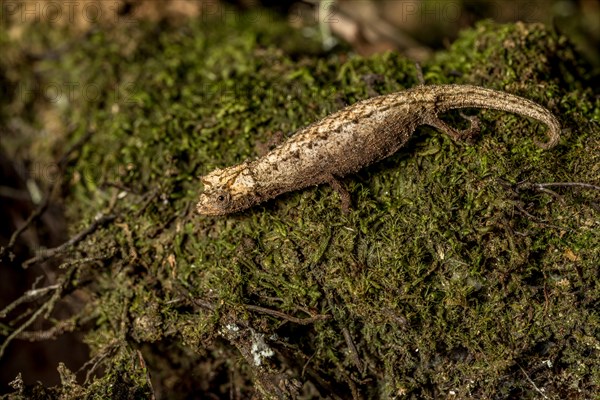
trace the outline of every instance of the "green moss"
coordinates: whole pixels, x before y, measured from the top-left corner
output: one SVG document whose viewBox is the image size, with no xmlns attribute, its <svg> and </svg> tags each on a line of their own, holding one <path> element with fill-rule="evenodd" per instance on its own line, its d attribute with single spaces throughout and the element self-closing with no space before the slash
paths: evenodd
<svg viewBox="0 0 600 400">
<path fill-rule="evenodd" d="M 392 53 L 366 59 L 337 52 L 314 58 L 316 41 L 306 40 L 307 48 L 282 49 L 275 38 L 292 33 L 276 18 L 270 26 L 251 24 L 251 16 L 212 22 L 195 21 L 161 31 L 142 25 L 95 33 L 57 60 L 45 61 L 53 69 L 45 79 L 70 79 L 98 85 L 100 95 L 88 102 L 78 98 L 58 113 L 66 122 L 79 126 L 74 137 L 91 128 L 95 133 L 70 171 L 73 178 L 67 208 L 75 231 L 87 225 L 100 210 L 118 213 L 118 223 L 98 232 L 77 250 L 102 259 L 102 268 L 90 268 L 96 325 L 86 335 L 95 355 L 106 354 L 107 375 L 88 387 L 91 398 L 108 396 L 106 383 L 135 365 L 135 352 L 112 352 L 106 349 L 153 344 L 142 348 L 155 380 L 177 393 L 175 382 L 188 382 L 193 365 L 208 360 L 216 370 L 228 371 L 221 380 L 235 386 L 228 374 L 237 374 L 270 395 L 268 380 L 277 368 L 324 394 L 333 388 L 346 398 L 354 387 L 369 398 L 458 396 L 535 398 L 538 394 L 526 376 L 553 398 L 591 395 L 600 384 L 598 312 L 600 248 L 597 191 L 574 188 L 552 188 L 555 196 L 516 185 L 520 182 L 599 182 L 599 98 L 587 87 L 585 71 L 568 41 L 540 25 L 481 23 L 424 66 L 426 83 L 471 83 L 516 93 L 549 106 L 565 126 L 560 146 L 546 152 L 532 143 L 542 130 L 537 122 L 495 111 L 480 112 L 484 128 L 475 144 L 455 143 L 432 129 L 420 128 L 405 150 L 344 180 L 355 202 L 353 212 L 343 216 L 338 197 L 326 186 L 291 193 L 239 214 L 217 218 L 197 217 L 192 210 L 201 187 L 197 176 L 259 155 L 261 145 L 279 131 L 288 133 L 357 100 L 414 86 L 417 80 L 412 62 Z M 222 334 L 231 324 L 265 334 L 277 355 L 261 368 L 234 361 L 249 343 Z M 305 326 L 247 308 L 252 304 L 302 318 L 319 313 L 333 316 Z M 147 394 L 145 374 L 126 382 Z M 164 368 L 165 350 L 178 360 Z M 357 358 L 349 350 L 350 338 L 358 350 Z M 201 390 L 219 392 L 212 382 Z M 455 124 L 463 123 L 454 115 L 447 116 Z"/>
</svg>

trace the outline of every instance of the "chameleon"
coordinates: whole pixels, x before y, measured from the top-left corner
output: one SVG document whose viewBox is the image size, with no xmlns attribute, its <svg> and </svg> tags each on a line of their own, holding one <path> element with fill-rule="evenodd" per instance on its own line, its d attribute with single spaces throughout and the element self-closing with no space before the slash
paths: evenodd
<svg viewBox="0 0 600 400">
<path fill-rule="evenodd" d="M 446 133 L 454 140 L 467 140 L 479 132 L 480 125 L 478 117 L 461 115 L 470 120 L 470 127 L 461 131 L 446 124 L 437 115 L 453 109 L 478 108 L 497 110 L 513 113 L 537 120 L 547 126 L 545 142 L 533 141 L 541 148 L 550 149 L 559 142 L 561 127 L 559 121 L 548 109 L 528 99 L 504 92 L 476 86 L 475 85 L 421 85 L 399 92 L 374 97 L 357 102 L 297 131 L 285 141 L 260 158 L 222 169 L 218 168 L 200 178 L 204 188 L 197 204 L 197 212 L 204 215 L 224 215 L 244 210 L 284 193 L 326 183 L 330 184 L 341 196 L 343 210 L 348 211 L 351 197 L 338 179 L 392 155 L 404 146 L 419 125 L 429 125 Z"/>
</svg>

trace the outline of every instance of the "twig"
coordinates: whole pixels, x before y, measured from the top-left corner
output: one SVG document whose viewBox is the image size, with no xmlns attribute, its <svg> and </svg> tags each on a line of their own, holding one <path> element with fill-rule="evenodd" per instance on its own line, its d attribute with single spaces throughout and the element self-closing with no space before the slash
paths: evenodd
<svg viewBox="0 0 600 400">
<path fill-rule="evenodd" d="M 540 222 L 545 222 L 545 220 L 535 216 L 524 209 L 520 204 L 516 203 L 514 205 L 517 210 L 518 210 L 526 216 L 533 220 Z"/>
<path fill-rule="evenodd" d="M 565 202 L 562 196 L 561 196 L 557 193 L 549 189 L 542 187 L 532 187 L 535 189 L 541 192 L 547 193 L 548 194 L 554 197 L 559 201 L 564 204 Z"/>
<path fill-rule="evenodd" d="M 576 187 L 588 189 L 596 190 L 600 191 L 600 186 L 587 183 L 577 182 L 559 182 L 537 183 L 521 182 L 516 185 L 517 187 L 530 188 L 542 192 L 547 193 L 556 198 L 560 201 L 564 203 L 564 199 L 557 193 L 547 188 L 554 187 Z"/>
<path fill-rule="evenodd" d="M 34 221 L 35 221 L 45 212 L 49 205 L 51 195 L 58 185 L 61 180 L 57 179 L 52 182 L 52 184 L 47 189 L 43 200 L 29 216 L 25 222 L 13 233 L 6 247 L 0 247 L 0 261 L 4 256 L 5 254 L 13 249 L 16 242 L 23 232 L 29 228 Z M 66 165 L 68 157 L 88 140 L 91 136 L 93 132 L 92 130 L 88 130 L 85 135 L 74 143 L 61 157 L 58 162 L 59 172 L 62 173 Z"/>
<path fill-rule="evenodd" d="M 340 373 L 350 388 L 352 395 L 352 399 L 355 400 L 360 400 L 362 397 L 355 383 L 351 377 L 347 374 L 344 368 L 339 361 L 335 361 L 334 363 L 336 364 Z"/>
<path fill-rule="evenodd" d="M 20 297 L 4 308 L 0 313 L 0 318 L 5 318 L 8 314 L 10 312 L 23 303 L 33 301 L 49 292 L 53 290 L 57 290 L 60 286 L 59 284 L 56 284 L 37 289 L 32 289 L 27 291 Z"/>
<path fill-rule="evenodd" d="M 518 365 L 522 372 L 525 376 L 528 381 L 530 382 L 533 387 L 544 399 L 548 399 L 548 398 L 541 389 L 539 389 L 533 381 L 528 375 L 524 369 L 519 365 Z"/>
<path fill-rule="evenodd" d="M 570 231 L 570 229 L 556 225 L 547 223 L 544 219 L 537 217 L 528 212 L 520 205 L 516 203 L 513 205 L 523 214 L 537 223 L 545 227 L 550 228 L 561 230 Z M 525 234 L 520 234 L 521 236 L 525 236 Z M 515 233 L 518 234 L 520 233 Z"/>
<path fill-rule="evenodd" d="M 25 190 L 21 190 L 15 189 L 11 187 L 5 186 L 0 186 L 0 197 L 2 197 L 20 201 L 29 201 L 30 197 Z"/>
<path fill-rule="evenodd" d="M 75 271 L 75 268 L 70 268 L 61 278 L 60 282 L 56 284 L 58 286 L 52 296 L 34 312 L 30 318 L 17 328 L 9 335 L 6 338 L 0 347 L 0 360 L 11 341 L 21 335 L 23 331 L 37 320 L 42 315 L 47 319 L 57 303 L 61 298 L 64 288 L 71 280 L 72 276 Z"/>
<path fill-rule="evenodd" d="M 308 359 L 303 366 L 301 371 L 301 375 L 299 376 L 303 377 L 305 376 L 306 370 L 309 364 L 316 355 L 318 353 L 315 351 Z"/>
<path fill-rule="evenodd" d="M 414 64 L 416 71 L 416 75 L 420 86 L 425 84 L 423 72 L 422 68 L 419 62 L 414 62 Z"/>
<path fill-rule="evenodd" d="M 193 303 L 203 308 L 207 309 L 211 311 L 215 311 L 217 307 L 213 304 L 208 301 L 203 299 L 195 298 L 188 296 L 188 298 L 190 298 Z"/>
<path fill-rule="evenodd" d="M 9 335 L 7 337 L 0 347 L 0 359 L 1 359 L 8 345 L 14 339 L 18 336 L 29 326 L 34 322 L 45 312 L 49 312 L 53 307 L 54 303 L 59 299 L 55 292 L 55 295 L 49 301 L 45 303 L 39 308 L 36 311 L 30 318 Z"/>
<path fill-rule="evenodd" d="M 139 349 L 136 349 L 137 354 L 140 364 L 143 369 L 145 373 L 145 377 L 148 385 L 151 392 L 150 397 L 151 400 L 155 400 L 156 398 L 154 392 L 153 386 L 150 378 L 150 374 L 146 365 L 145 361 L 141 352 Z"/>
<path fill-rule="evenodd" d="M 154 188 L 148 192 L 143 195 L 142 204 L 140 208 L 136 211 L 135 216 L 140 216 L 158 195 L 160 193 L 159 192 L 158 188 Z"/>
<path fill-rule="evenodd" d="M 32 223 L 44 213 L 47 208 L 49 204 L 49 200 L 50 194 L 54 188 L 54 183 L 52 188 L 47 191 L 47 193 L 42 202 L 29 216 L 25 222 L 11 235 L 9 242 L 6 247 L 0 247 L 0 259 L 2 259 L 7 252 L 11 250 L 14 246 L 17 240 L 25 230 L 27 230 Z"/>
<path fill-rule="evenodd" d="M 31 341 L 31 342 L 44 340 L 53 339 L 66 332 L 71 332 L 77 327 L 76 318 L 70 318 L 70 319 L 57 322 L 52 328 L 46 330 L 36 331 L 21 332 L 17 337 L 19 339 Z"/>
<path fill-rule="evenodd" d="M 245 308 L 249 310 L 266 314 L 270 315 L 295 323 L 302 325 L 307 325 L 313 323 L 317 321 L 330 319 L 332 317 L 329 315 L 320 314 L 313 316 L 305 318 L 300 318 L 291 316 L 279 311 L 263 307 L 252 305 L 245 305 Z"/>
<path fill-rule="evenodd" d="M 353 341 L 349 331 L 347 327 L 343 325 L 342 332 L 352 360 L 357 368 L 359 372 L 363 372 L 364 365 L 359 356 L 358 351 Z"/>
<path fill-rule="evenodd" d="M 125 234 L 129 248 L 129 254 L 130 258 L 128 262 L 129 266 L 133 264 L 137 261 L 139 257 L 135 248 L 134 240 L 133 239 L 133 235 L 130 228 L 129 228 L 128 224 L 124 223 L 117 223 L 115 225 L 123 230 Z"/>
<path fill-rule="evenodd" d="M 170 225 L 175 220 L 180 218 L 184 218 L 189 212 L 190 206 L 191 208 L 191 203 L 188 203 L 180 213 L 173 213 L 167 220 L 157 227 L 152 231 L 147 234 L 148 237 L 152 239 L 156 237 L 160 233 L 166 229 L 166 227 Z"/>
<path fill-rule="evenodd" d="M 50 249 L 46 249 L 42 251 L 37 255 L 25 261 L 22 265 L 24 269 L 28 268 L 32 264 L 43 261 L 63 252 L 69 247 L 78 243 L 88 235 L 95 231 L 99 227 L 115 219 L 117 215 L 110 214 L 96 219 L 90 226 L 73 237 L 66 242 L 56 247 Z"/>
<path fill-rule="evenodd" d="M 84 382 L 84 386 L 88 384 L 91 374 L 97 369 L 102 360 L 111 354 L 114 350 L 118 348 L 120 343 L 119 339 L 115 339 L 107 345 L 103 351 L 84 363 L 79 369 L 76 373 L 77 374 L 82 371 L 88 366 L 91 365 L 90 370 L 86 373 L 86 377 Z"/>
<path fill-rule="evenodd" d="M 177 281 L 174 281 L 174 286 L 177 292 L 179 292 L 182 296 L 198 306 L 209 310 L 214 311 L 218 308 L 214 304 L 206 300 L 199 298 L 194 297 L 190 292 L 190 291 Z"/>
<path fill-rule="evenodd" d="M 591 189 L 600 191 L 600 186 L 595 185 L 586 183 L 574 182 L 555 182 L 551 183 L 536 183 L 531 185 L 535 188 L 543 188 L 555 186 L 562 187 L 579 187 Z"/>
</svg>

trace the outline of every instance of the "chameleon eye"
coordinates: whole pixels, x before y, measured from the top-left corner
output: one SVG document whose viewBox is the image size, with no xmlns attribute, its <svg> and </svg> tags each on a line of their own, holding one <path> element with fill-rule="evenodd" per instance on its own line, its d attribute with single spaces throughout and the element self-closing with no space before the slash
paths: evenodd
<svg viewBox="0 0 600 400">
<path fill-rule="evenodd" d="M 230 195 L 229 193 L 225 191 L 220 191 L 215 198 L 218 203 L 222 205 L 223 205 L 227 204 L 230 200 Z"/>
</svg>

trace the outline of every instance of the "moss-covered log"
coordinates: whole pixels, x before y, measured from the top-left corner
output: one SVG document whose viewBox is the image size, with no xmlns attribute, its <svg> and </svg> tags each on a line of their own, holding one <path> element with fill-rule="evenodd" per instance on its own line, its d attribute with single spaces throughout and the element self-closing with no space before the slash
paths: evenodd
<svg viewBox="0 0 600 400">
<path fill-rule="evenodd" d="M 80 89 L 44 107 L 45 113 L 31 120 L 71 129 L 67 143 L 93 132 L 64 172 L 65 208 L 73 235 L 89 226 L 99 214 L 116 216 L 63 253 L 63 268 L 70 272 L 64 295 L 78 294 L 83 312 L 75 316 L 73 328 L 84 333 L 92 354 L 87 382 L 78 382 L 62 368 L 63 386 L 50 389 L 15 384 L 20 394 L 76 393 L 77 398 L 145 398 L 155 391 L 180 399 L 190 392 L 247 396 L 259 392 L 266 398 L 330 396 L 334 398 L 466 398 L 538 398 L 540 390 L 548 398 L 588 398 L 600 388 L 600 233 L 600 191 L 579 186 L 535 186 L 541 183 L 566 182 L 600 184 L 600 102 L 587 83 L 590 76 L 569 41 L 541 25 L 481 23 L 423 66 L 425 83 L 468 83 L 511 92 L 538 102 L 555 112 L 565 128 L 559 146 L 544 152 L 532 142 L 546 127 L 518 116 L 500 112 L 472 110 L 482 117 L 482 133 L 474 143 L 455 143 L 432 128 L 419 128 L 407 147 L 390 158 L 343 180 L 353 197 L 353 211 L 344 216 L 337 195 L 326 186 L 288 194 L 242 213 L 218 218 L 199 217 L 194 211 L 203 173 L 261 155 L 275 136 L 291 132 L 357 100 L 405 89 L 418 83 L 413 62 L 393 53 L 363 59 L 342 49 L 320 54 L 318 38 L 305 38 L 277 18 L 263 12 L 210 21 L 192 20 L 176 27 L 135 24 L 95 30 L 61 50 L 60 56 L 39 59 L 36 72 L 22 71 L 21 86 L 75 81 Z M 446 119 L 457 126 L 465 122 L 452 113 Z"/>
</svg>

